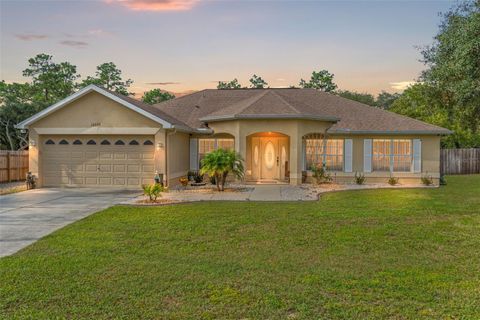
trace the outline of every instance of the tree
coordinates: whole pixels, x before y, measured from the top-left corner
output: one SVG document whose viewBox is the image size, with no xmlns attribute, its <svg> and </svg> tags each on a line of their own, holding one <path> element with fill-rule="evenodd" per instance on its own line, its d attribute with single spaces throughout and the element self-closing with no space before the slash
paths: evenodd
<svg viewBox="0 0 480 320">
<path fill-rule="evenodd" d="M 142 101 L 148 104 L 153 104 L 151 105 L 175 98 L 175 95 L 165 91 L 161 91 L 161 90 L 157 88 L 146 92 L 144 94 L 142 97 Z"/>
<path fill-rule="evenodd" d="M 248 81 L 251 83 L 250 88 L 261 89 L 266 88 L 268 85 L 268 83 L 259 76 L 258 76 L 254 74 L 250 80 Z"/>
<path fill-rule="evenodd" d="M 337 94 L 342 97 L 345 98 L 363 103 L 371 106 L 375 106 L 376 103 L 373 95 L 366 93 L 360 93 L 353 91 L 343 90 L 345 91 L 339 91 Z"/>
<path fill-rule="evenodd" d="M 303 88 L 313 88 L 321 91 L 328 92 L 333 92 L 337 89 L 337 85 L 333 82 L 334 74 L 329 73 L 327 70 L 322 70 L 317 72 L 313 70 L 310 80 L 307 82 L 303 79 L 300 80 L 299 86 Z"/>
<path fill-rule="evenodd" d="M 377 96 L 376 102 L 376 106 L 380 108 L 385 110 L 389 110 L 396 99 L 398 99 L 401 95 L 398 93 L 393 93 L 393 94 L 383 91 Z"/>
<path fill-rule="evenodd" d="M 451 129 L 454 133 L 453 134 L 442 138 L 442 147 L 456 148 L 463 147 L 480 147 L 480 133 L 464 127 L 457 119 L 458 116 L 452 107 L 453 102 L 450 96 L 441 89 L 435 86 L 424 83 L 418 83 L 406 89 L 400 97 L 394 101 L 389 111 L 391 111 L 417 119 L 429 123 Z"/>
<path fill-rule="evenodd" d="M 459 127 L 477 136 L 480 132 L 480 65 L 479 61 L 480 53 L 479 37 L 480 33 L 480 1 L 469 1 L 458 5 L 445 14 L 439 31 L 435 37 L 433 44 L 425 48 L 422 52 L 424 64 L 428 67 L 421 75 L 421 80 L 439 89 L 444 94 L 448 95 L 453 103 L 448 105 L 452 108 L 451 112 L 455 117 L 455 121 Z M 479 140 L 476 145 L 480 145 Z"/>
<path fill-rule="evenodd" d="M 0 134 L 0 149 L 16 150 L 20 149 L 24 149 L 28 147 L 28 135 L 26 132 L 22 132 L 14 127 L 15 125 L 39 111 L 39 107 L 36 109 L 37 104 L 33 104 L 31 100 L 32 90 L 31 85 L 26 83 L 22 84 L 16 83 L 8 84 L 1 80 L 0 85 L 0 123 L 1 127 Z"/>
<path fill-rule="evenodd" d="M 236 78 L 229 82 L 225 82 L 221 81 L 218 82 L 217 89 L 240 89 L 241 87 L 241 86 Z"/>
<path fill-rule="evenodd" d="M 97 66 L 97 70 L 94 77 L 89 76 L 82 82 L 81 86 L 83 87 L 88 85 L 93 84 L 100 86 L 112 91 L 125 95 L 129 95 L 128 89 L 133 82 L 131 79 L 123 80 L 122 77 L 122 71 L 112 62 L 108 62 Z"/>
<path fill-rule="evenodd" d="M 243 160 L 240 155 L 240 154 L 232 150 L 218 149 L 214 151 L 207 154 L 201 162 L 202 166 L 200 172 L 202 174 L 207 174 L 211 177 L 214 176 L 215 178 L 216 184 L 218 191 L 224 191 L 225 182 L 227 177 L 230 172 L 237 178 L 241 179 L 244 175 L 244 171 Z"/>
<path fill-rule="evenodd" d="M 44 105 L 49 105 L 73 93 L 76 87 L 76 80 L 81 76 L 76 72 L 76 67 L 68 62 L 57 63 L 53 62 L 53 56 L 43 53 L 37 55 L 33 58 L 28 59 L 29 67 L 23 71 L 23 75 L 32 78 L 32 83 L 31 87 L 33 96 L 32 98 L 38 103 L 42 103 Z"/>
</svg>

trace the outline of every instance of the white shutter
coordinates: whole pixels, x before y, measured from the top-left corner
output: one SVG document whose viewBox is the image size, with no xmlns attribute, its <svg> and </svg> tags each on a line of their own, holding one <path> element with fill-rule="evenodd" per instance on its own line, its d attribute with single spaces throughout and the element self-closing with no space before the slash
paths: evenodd
<svg viewBox="0 0 480 320">
<path fill-rule="evenodd" d="M 364 172 L 371 172 L 372 170 L 372 139 L 364 139 Z"/>
<path fill-rule="evenodd" d="M 190 141 L 190 169 L 193 170 L 198 170 L 198 139 L 194 138 L 191 138 Z"/>
<path fill-rule="evenodd" d="M 419 139 L 413 139 L 413 172 L 417 173 L 421 172 L 421 140 Z"/>
<path fill-rule="evenodd" d="M 302 159 L 301 157 L 302 165 L 302 170 L 307 170 L 306 165 L 306 144 L 305 139 L 302 139 Z"/>
<path fill-rule="evenodd" d="M 344 171 L 347 172 L 352 172 L 353 149 L 353 143 L 352 139 L 345 139 L 344 142 L 344 148 L 345 146 L 344 155 L 344 162 L 345 160 Z"/>
</svg>

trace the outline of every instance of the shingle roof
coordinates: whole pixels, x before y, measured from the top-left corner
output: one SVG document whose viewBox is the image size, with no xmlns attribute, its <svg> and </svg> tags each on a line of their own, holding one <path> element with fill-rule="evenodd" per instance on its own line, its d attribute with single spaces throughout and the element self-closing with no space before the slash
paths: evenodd
<svg viewBox="0 0 480 320">
<path fill-rule="evenodd" d="M 141 109 L 154 115 L 168 122 L 177 127 L 188 130 L 191 130 L 192 128 L 184 122 L 169 114 L 165 112 L 161 109 L 145 103 L 141 101 L 107 89 L 102 87 L 100 88 L 121 99 L 136 106 Z"/>
<path fill-rule="evenodd" d="M 295 118 L 314 119 L 335 122 L 328 132 L 335 133 L 401 133 L 450 134 L 449 130 L 377 108 L 331 94 L 311 89 L 292 89 L 246 89 L 224 90 L 208 89 L 157 104 L 152 107 L 193 128 L 199 128 L 204 126 L 204 122 L 209 122 L 232 119 L 253 118 Z"/>
</svg>

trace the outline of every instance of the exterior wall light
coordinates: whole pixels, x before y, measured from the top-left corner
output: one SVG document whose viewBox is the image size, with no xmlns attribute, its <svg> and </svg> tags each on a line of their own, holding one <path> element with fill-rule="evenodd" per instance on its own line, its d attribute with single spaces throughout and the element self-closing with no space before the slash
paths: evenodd
<svg viewBox="0 0 480 320">
<path fill-rule="evenodd" d="M 164 147 L 164 144 L 162 142 L 158 142 L 157 145 L 156 144 L 158 150 L 161 149 L 165 148 Z"/>
<path fill-rule="evenodd" d="M 32 139 L 29 140 L 29 145 L 33 147 L 36 146 L 36 141 Z"/>
</svg>

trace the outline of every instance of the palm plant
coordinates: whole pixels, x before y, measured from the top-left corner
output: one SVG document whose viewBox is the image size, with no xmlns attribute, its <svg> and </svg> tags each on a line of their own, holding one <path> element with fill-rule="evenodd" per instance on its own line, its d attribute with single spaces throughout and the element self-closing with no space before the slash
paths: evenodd
<svg viewBox="0 0 480 320">
<path fill-rule="evenodd" d="M 240 154 L 232 150 L 219 149 L 207 154 L 201 163 L 202 165 L 200 172 L 202 174 L 207 174 L 211 177 L 214 176 L 216 184 L 218 191 L 224 191 L 224 188 L 227 176 L 231 172 L 236 178 L 241 179 L 244 175 L 244 171 L 243 160 L 240 155 Z"/>
</svg>

